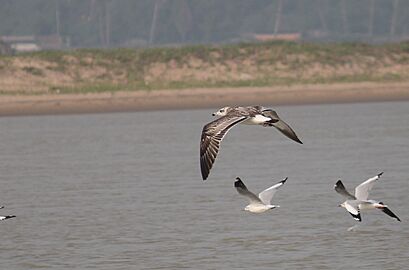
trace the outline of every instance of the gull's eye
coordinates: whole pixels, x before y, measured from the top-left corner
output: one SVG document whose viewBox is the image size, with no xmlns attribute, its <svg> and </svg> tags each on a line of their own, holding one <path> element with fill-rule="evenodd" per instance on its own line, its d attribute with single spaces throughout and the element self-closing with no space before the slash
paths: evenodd
<svg viewBox="0 0 409 270">
<path fill-rule="evenodd" d="M 224 111 L 224 109 L 220 110 L 221 113 L 225 112 Z"/>
</svg>

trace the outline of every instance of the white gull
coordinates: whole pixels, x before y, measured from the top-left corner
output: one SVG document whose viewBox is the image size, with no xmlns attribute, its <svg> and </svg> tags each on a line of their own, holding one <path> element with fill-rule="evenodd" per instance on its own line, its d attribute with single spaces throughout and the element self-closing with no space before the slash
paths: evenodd
<svg viewBox="0 0 409 270">
<path fill-rule="evenodd" d="M 347 198 L 347 200 L 338 206 L 345 208 L 351 215 L 355 220 L 362 221 L 360 213 L 361 210 L 366 210 L 379 209 L 389 216 L 399 221 L 401 221 L 383 202 L 372 200 L 368 200 L 369 192 L 372 188 L 374 184 L 381 176 L 384 173 L 382 172 L 374 177 L 370 178 L 356 187 L 355 190 L 355 196 L 349 193 L 346 189 L 341 180 L 338 180 L 334 187 L 335 191 Z"/>
<path fill-rule="evenodd" d="M 268 210 L 280 207 L 279 205 L 272 205 L 271 202 L 272 198 L 276 192 L 278 188 L 280 188 L 286 182 L 287 178 L 270 187 L 259 193 L 258 197 L 255 194 L 248 190 L 244 183 L 243 183 L 239 177 L 237 177 L 234 185 L 239 194 L 243 195 L 249 199 L 250 204 L 245 207 L 244 210 L 254 213 L 262 213 Z"/>
</svg>

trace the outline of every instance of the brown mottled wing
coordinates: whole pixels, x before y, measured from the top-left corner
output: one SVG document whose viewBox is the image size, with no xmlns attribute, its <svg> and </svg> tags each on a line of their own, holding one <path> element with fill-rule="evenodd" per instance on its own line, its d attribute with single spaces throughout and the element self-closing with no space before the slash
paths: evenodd
<svg viewBox="0 0 409 270">
<path fill-rule="evenodd" d="M 350 200 L 354 200 L 356 199 L 355 196 L 354 196 L 347 191 L 341 180 L 338 180 L 334 186 L 335 191 L 345 197 Z"/>
<path fill-rule="evenodd" d="M 274 110 L 269 109 L 265 109 L 262 113 L 263 115 L 272 119 L 270 125 L 270 126 L 274 126 L 276 128 L 282 133 L 289 138 L 301 144 L 303 144 L 294 131 L 289 125 L 282 120 Z"/>
<path fill-rule="evenodd" d="M 201 138 L 200 147 L 200 162 L 202 177 L 203 180 L 206 180 L 217 156 L 219 150 L 220 144 L 224 137 L 231 128 L 235 125 L 247 119 L 247 116 L 239 115 L 226 115 L 211 122 L 207 124 L 203 127 Z"/>
</svg>

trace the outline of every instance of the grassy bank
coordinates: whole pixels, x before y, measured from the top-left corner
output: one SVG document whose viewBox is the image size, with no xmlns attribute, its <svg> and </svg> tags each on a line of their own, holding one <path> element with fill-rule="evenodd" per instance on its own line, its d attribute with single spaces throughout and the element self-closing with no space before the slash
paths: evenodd
<svg viewBox="0 0 409 270">
<path fill-rule="evenodd" d="M 177 48 L 90 50 L 78 50 L 62 52 L 50 51 L 12 56 L 0 56 L 0 94 L 86 93 L 186 88 L 236 87 L 331 83 L 409 81 L 409 43 L 378 46 L 355 44 L 307 44 L 284 42 L 246 44 L 223 46 L 193 46 Z"/>
</svg>

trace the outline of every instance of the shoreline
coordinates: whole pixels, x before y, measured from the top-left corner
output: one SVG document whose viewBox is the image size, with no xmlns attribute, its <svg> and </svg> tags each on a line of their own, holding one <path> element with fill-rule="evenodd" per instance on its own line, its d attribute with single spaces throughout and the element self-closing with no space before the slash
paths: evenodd
<svg viewBox="0 0 409 270">
<path fill-rule="evenodd" d="M 0 116 L 67 114 L 98 113 L 137 111 L 191 109 L 211 108 L 227 106 L 250 105 L 258 104 L 271 106 L 278 105 L 291 105 L 333 103 L 399 101 L 409 100 L 409 82 L 399 82 L 383 83 L 364 82 L 360 83 L 349 83 L 302 85 L 262 87 L 224 88 L 206 88 L 171 90 L 133 91 L 80 94 L 22 95 L 0 95 Z"/>
</svg>

